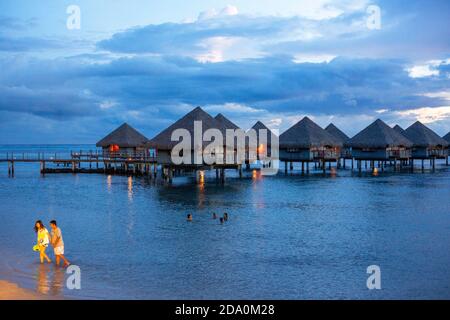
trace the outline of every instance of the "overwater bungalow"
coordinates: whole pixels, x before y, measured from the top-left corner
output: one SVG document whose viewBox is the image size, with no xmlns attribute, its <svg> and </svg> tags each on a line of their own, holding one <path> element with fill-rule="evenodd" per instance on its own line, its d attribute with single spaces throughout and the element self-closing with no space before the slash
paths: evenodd
<svg viewBox="0 0 450 320">
<path fill-rule="evenodd" d="M 406 133 L 405 132 L 405 131 L 402 127 L 397 124 L 398 125 L 396 125 L 392 128 L 399 133 L 402 134 Z"/>
<path fill-rule="evenodd" d="M 249 139 L 247 137 L 247 163 L 251 163 L 266 157 L 271 157 L 271 146 L 273 141 L 279 138 L 269 128 L 260 121 L 258 121 L 250 128 L 255 131 L 256 135 L 256 148 L 252 145 L 253 152 L 249 152 L 250 147 L 249 143 Z M 265 130 L 267 136 L 261 136 Z"/>
<path fill-rule="evenodd" d="M 423 124 L 419 121 L 417 121 L 409 127 L 404 131 L 404 135 L 413 143 L 412 148 L 412 154 L 411 158 L 413 162 L 414 159 L 431 159 L 433 168 L 434 168 L 435 164 L 435 159 L 443 159 L 448 157 L 448 149 L 449 143 L 438 135 L 432 130 Z"/>
<path fill-rule="evenodd" d="M 124 123 L 101 140 L 97 142 L 96 146 L 102 148 L 104 154 L 107 153 L 111 155 L 128 157 L 126 156 L 134 156 L 145 153 L 145 149 L 144 145 L 148 140 L 145 136 L 135 129 L 126 123 Z"/>
<path fill-rule="evenodd" d="M 443 139 L 447 141 L 449 144 L 450 142 L 450 132 L 448 133 L 444 136 L 443 135 Z"/>
<path fill-rule="evenodd" d="M 225 129 L 231 129 L 235 130 L 240 128 L 234 123 L 226 117 L 221 113 L 220 113 L 216 115 L 215 118 Z"/>
<path fill-rule="evenodd" d="M 331 123 L 324 129 L 333 136 L 344 145 L 350 138 L 341 130 L 332 123 Z M 339 156 L 343 159 L 344 169 L 345 167 L 345 160 L 347 159 L 351 159 L 351 152 L 350 148 L 346 148 L 344 146 L 341 150 L 341 155 Z"/>
<path fill-rule="evenodd" d="M 450 132 L 446 134 L 443 138 L 445 140 L 449 143 L 449 149 L 450 149 Z M 448 167 L 449 163 L 450 150 L 449 151 L 449 153 L 446 159 L 446 164 Z"/>
<path fill-rule="evenodd" d="M 227 153 L 225 149 L 225 132 L 227 128 L 221 123 L 201 108 L 199 106 L 174 123 L 147 142 L 146 146 L 156 154 L 156 160 L 163 168 L 167 174 L 169 180 L 172 178 L 173 170 L 177 169 L 184 170 L 202 170 L 214 167 L 221 170 L 221 176 L 224 180 L 225 168 L 236 168 L 240 166 L 236 164 L 226 165 L 226 159 Z M 219 129 L 223 135 L 224 141 L 223 149 L 218 151 L 220 154 L 215 154 L 216 159 L 222 159 L 222 163 L 205 164 L 203 158 L 196 162 L 196 154 L 201 154 L 205 147 L 212 142 L 203 142 L 202 135 L 200 143 L 194 139 L 195 133 L 194 127 L 196 121 L 201 122 L 200 126 L 203 135 L 208 129 Z M 183 129 L 188 131 L 191 137 L 191 154 L 189 163 L 173 163 L 171 154 L 173 147 L 177 145 L 180 141 L 172 141 L 172 133 L 178 129 Z M 180 157 L 184 157 L 182 149 L 180 151 Z"/>
<path fill-rule="evenodd" d="M 369 160 L 371 163 L 371 167 L 374 168 L 374 161 L 384 162 L 393 160 L 396 167 L 397 160 L 403 161 L 408 160 L 411 156 L 411 152 L 412 142 L 382 121 L 383 120 L 378 119 L 371 124 L 345 143 L 344 146 L 351 148 L 353 158 L 358 161 L 358 167 L 361 171 L 361 160 Z"/>
<path fill-rule="evenodd" d="M 325 171 L 325 163 L 337 162 L 340 156 L 341 149 L 343 144 L 332 135 L 323 129 L 306 116 L 304 118 L 286 131 L 280 135 L 279 141 L 280 145 L 280 160 L 285 162 L 285 170 L 287 173 L 287 165 L 289 161 L 291 165 L 291 171 L 293 168 L 293 162 L 302 162 L 302 171 L 304 171 L 304 165 L 307 164 L 307 170 L 309 170 L 309 162 L 320 162 L 324 171 Z"/>
</svg>

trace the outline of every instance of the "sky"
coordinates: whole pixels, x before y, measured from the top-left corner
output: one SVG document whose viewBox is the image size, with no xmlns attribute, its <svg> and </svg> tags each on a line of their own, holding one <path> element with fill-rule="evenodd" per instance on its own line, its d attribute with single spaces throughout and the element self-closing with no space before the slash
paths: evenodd
<svg viewBox="0 0 450 320">
<path fill-rule="evenodd" d="M 391 125 L 400 124 L 404 129 L 419 119 L 442 136 L 450 130 L 450 0 L 341 0 L 237 0 L 233 1 L 207 0 L 117 0 L 113 1 L 99 0 L 1 0 L 0 5 L 0 144 L 57 143 L 94 143 L 126 121 L 150 138 L 198 105 L 214 115 L 221 112 L 243 128 L 249 128 L 258 120 L 282 132 L 307 115 L 323 127 L 333 122 L 351 137 L 379 117 Z M 79 19 L 73 16 L 73 5 L 80 11 Z"/>
</svg>

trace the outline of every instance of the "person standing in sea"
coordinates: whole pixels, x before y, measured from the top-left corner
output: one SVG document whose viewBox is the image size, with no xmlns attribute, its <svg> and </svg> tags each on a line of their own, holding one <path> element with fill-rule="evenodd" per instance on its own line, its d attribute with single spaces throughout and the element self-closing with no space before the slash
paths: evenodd
<svg viewBox="0 0 450 320">
<path fill-rule="evenodd" d="M 58 267 L 60 264 L 60 260 L 61 258 L 64 262 L 63 268 L 64 267 L 66 267 L 70 265 L 69 261 L 65 258 L 64 253 L 64 244 L 61 230 L 57 225 L 57 222 L 54 220 L 50 221 L 51 230 L 51 243 L 54 248 L 54 252 L 55 256 L 56 264 Z"/>
<path fill-rule="evenodd" d="M 50 236 L 48 231 L 43 224 L 41 220 L 37 220 L 35 224 L 34 229 L 37 235 L 37 243 L 39 250 L 40 256 L 40 260 L 41 264 L 44 263 L 44 259 L 49 263 L 51 263 L 51 261 L 48 257 L 45 251 L 48 246 L 49 242 L 49 236 Z"/>
</svg>

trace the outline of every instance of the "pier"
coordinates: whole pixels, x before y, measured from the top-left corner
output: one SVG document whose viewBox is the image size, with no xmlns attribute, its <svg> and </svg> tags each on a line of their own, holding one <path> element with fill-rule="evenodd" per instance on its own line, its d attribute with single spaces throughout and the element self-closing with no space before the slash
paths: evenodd
<svg viewBox="0 0 450 320">
<path fill-rule="evenodd" d="M 126 153 L 120 152 L 84 151 L 74 152 L 69 153 L 53 153 L 37 152 L 15 153 L 12 152 L 0 153 L 0 163 L 8 163 L 8 174 L 14 177 L 15 171 L 15 164 L 20 163 L 40 163 L 40 174 L 53 173 L 105 173 L 141 175 L 149 175 L 154 172 L 157 165 L 156 158 L 150 156 L 144 152 Z"/>
</svg>

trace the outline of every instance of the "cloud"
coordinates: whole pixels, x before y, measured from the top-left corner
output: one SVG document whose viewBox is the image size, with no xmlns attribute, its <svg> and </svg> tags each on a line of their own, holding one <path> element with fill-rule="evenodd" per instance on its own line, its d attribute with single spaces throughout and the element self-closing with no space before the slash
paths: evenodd
<svg viewBox="0 0 450 320">
<path fill-rule="evenodd" d="M 63 47 L 59 43 L 54 40 L 47 39 L 34 37 L 11 37 L 0 34 L 0 51 L 18 52 L 31 51 L 37 51 L 46 49 L 59 48 Z"/>
<path fill-rule="evenodd" d="M 442 120 L 450 121 L 450 106 L 443 106 L 441 107 L 430 108 L 428 107 L 420 108 L 401 111 L 397 111 L 396 114 L 401 117 L 407 118 L 413 120 L 418 120 L 425 124 L 432 123 L 438 121 L 444 121 Z"/>
<path fill-rule="evenodd" d="M 5 16 L 0 16 L 0 31 L 23 31 L 33 27 L 37 27 L 37 19 L 35 18 L 30 18 L 25 20 L 19 19 L 15 17 Z"/>
<path fill-rule="evenodd" d="M 413 66 L 406 69 L 408 72 L 410 77 L 415 78 L 420 78 L 434 76 L 439 76 L 440 74 L 440 67 L 450 65 L 450 59 L 445 59 L 447 60 L 431 60 L 424 64 L 418 65 Z"/>
<path fill-rule="evenodd" d="M 26 121 L 40 121 L 39 127 L 28 132 L 43 131 L 61 134 L 58 123 L 71 130 L 80 130 L 77 136 L 89 138 L 88 131 L 100 135 L 124 121 L 129 121 L 152 136 L 197 105 L 203 106 L 212 113 L 223 112 L 245 129 L 260 120 L 270 127 L 283 130 L 305 115 L 309 115 L 322 125 L 334 122 L 351 135 L 378 117 L 407 127 L 412 120 L 421 119 L 443 132 L 450 130 L 448 110 L 450 78 L 448 11 L 449 2 L 408 2 L 408 10 L 402 5 L 382 0 L 375 3 L 382 8 L 382 30 L 368 30 L 366 24 L 366 1 L 350 0 L 337 3 L 323 0 L 313 2 L 300 0 L 284 5 L 280 13 L 248 15 L 232 6 L 203 13 L 196 19 L 182 23 L 163 23 L 131 28 L 109 35 L 92 49 L 90 41 L 83 44 L 83 50 L 79 50 L 79 43 L 68 37 L 59 39 L 46 38 L 32 33 L 20 33 L 22 21 L 0 20 L 0 132 L 6 135 L 11 121 L 26 130 Z M 268 10 L 268 1 L 260 0 L 261 10 Z"/>
<path fill-rule="evenodd" d="M 219 11 L 215 9 L 211 9 L 204 11 L 200 13 L 197 20 L 199 21 L 222 17 L 231 16 L 237 15 L 239 11 L 237 7 L 230 5 L 228 5 Z"/>
<path fill-rule="evenodd" d="M 290 124 L 289 119 L 297 119 L 305 115 L 349 119 L 363 115 L 374 118 L 383 109 L 382 116 L 388 118 L 395 114 L 404 117 L 415 117 L 411 110 L 420 110 L 421 117 L 429 113 L 428 121 L 440 121 L 447 115 L 440 109 L 436 109 L 439 116 L 433 113 L 434 108 L 442 107 L 445 95 L 441 94 L 450 84 L 450 79 L 441 77 L 431 80 L 427 78 L 411 78 L 405 68 L 406 62 L 395 60 L 354 59 L 336 58 L 327 63 L 294 63 L 291 56 L 268 57 L 238 61 L 228 61 L 212 64 L 199 62 L 194 59 L 178 57 L 144 56 L 135 56 L 98 63 L 71 59 L 51 59 L 43 60 L 16 58 L 0 62 L 0 111 L 31 114 L 50 119 L 73 119 L 90 117 L 107 122 L 128 119 L 152 127 L 150 132 L 156 132 L 195 106 L 200 105 L 213 113 L 229 113 L 235 121 L 250 125 L 257 120 L 264 120 L 285 129 Z"/>
</svg>

